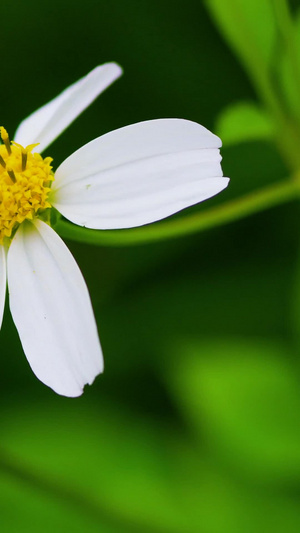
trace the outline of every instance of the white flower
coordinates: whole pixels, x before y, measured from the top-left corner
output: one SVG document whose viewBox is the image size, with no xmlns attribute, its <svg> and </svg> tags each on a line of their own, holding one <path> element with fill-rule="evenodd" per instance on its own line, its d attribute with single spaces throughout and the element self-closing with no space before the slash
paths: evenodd
<svg viewBox="0 0 300 533">
<path fill-rule="evenodd" d="M 98 138 L 82 147 L 63 162 L 53 176 L 50 157 L 43 159 L 36 151 L 42 151 L 107 87 L 122 74 L 121 68 L 112 62 L 97 68 L 22 122 L 15 135 L 15 143 L 10 143 L 6 129 L 0 128 L 3 143 L 0 147 L 0 327 L 2 322 L 6 290 L 8 284 L 10 309 L 25 353 L 32 370 L 41 381 L 60 394 L 73 397 L 81 394 L 86 383 L 90 384 L 103 369 L 103 359 L 88 291 L 81 273 L 73 257 L 61 239 L 45 220 L 51 205 L 73 223 L 90 228 L 101 229 L 129 228 L 156 221 L 217 194 L 227 186 L 228 179 L 222 177 L 219 149 L 222 141 L 203 127 L 190 121 L 175 119 L 152 120 L 122 128 Z"/>
</svg>

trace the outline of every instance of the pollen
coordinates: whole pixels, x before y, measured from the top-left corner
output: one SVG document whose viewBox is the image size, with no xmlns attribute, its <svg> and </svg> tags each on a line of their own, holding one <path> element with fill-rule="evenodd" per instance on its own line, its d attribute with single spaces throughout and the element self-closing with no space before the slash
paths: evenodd
<svg viewBox="0 0 300 533">
<path fill-rule="evenodd" d="M 0 127 L 0 133 L 3 144 L 0 145 L 0 244 L 3 243 L 4 238 L 11 238 L 20 224 L 26 220 L 30 220 L 41 215 L 45 209 L 52 207 L 48 200 L 48 198 L 51 188 L 51 184 L 54 178 L 51 164 L 53 159 L 49 157 L 44 158 L 38 153 L 32 153 L 33 148 L 38 145 L 34 144 L 24 147 L 10 140 L 7 131 L 2 127 Z"/>
</svg>

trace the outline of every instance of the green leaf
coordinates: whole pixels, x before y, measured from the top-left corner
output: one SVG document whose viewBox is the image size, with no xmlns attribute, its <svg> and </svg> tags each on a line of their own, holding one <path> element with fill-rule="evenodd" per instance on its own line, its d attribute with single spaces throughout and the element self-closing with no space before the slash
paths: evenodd
<svg viewBox="0 0 300 533">
<path fill-rule="evenodd" d="M 261 0 L 229 0 L 225 2 L 221 0 L 206 0 L 206 5 L 221 32 L 240 60 L 248 74 L 260 99 L 272 117 L 276 130 L 276 138 L 282 154 L 290 168 L 295 172 L 299 167 L 299 132 L 294 126 L 286 112 L 283 100 L 274 81 L 274 63 L 276 59 L 277 51 L 276 47 L 279 35 L 278 22 L 275 18 L 275 12 L 271 0 L 259 1 Z"/>
<path fill-rule="evenodd" d="M 75 533 L 99 533 L 99 529 L 103 533 L 119 533 L 119 529 L 107 525 L 100 517 L 96 518 L 90 507 L 83 514 L 80 507 L 76 503 L 68 502 L 65 493 L 56 495 L 50 493 L 43 487 L 43 483 L 37 486 L 29 484 L 23 479 L 16 478 L 11 475 L 4 475 L 1 471 L 0 484 L 0 504 L 1 528 L 3 532 L 16 533 L 54 533 L 64 533 L 68 531 Z"/>
<path fill-rule="evenodd" d="M 125 413 L 120 414 L 108 408 L 95 410 L 90 406 L 84 408 L 78 403 L 61 408 L 61 401 L 57 402 L 56 406 L 30 406 L 27 410 L 23 409 L 11 419 L 1 420 L 5 436 L 2 442 L 2 453 L 0 453 L 0 473 L 8 473 L 19 478 L 19 482 L 48 495 L 51 509 L 51 500 L 58 501 L 67 521 L 68 508 L 76 508 L 75 523 L 77 519 L 77 514 L 81 515 L 81 524 L 86 516 L 99 527 L 98 531 L 107 531 L 101 527 L 109 527 L 117 532 L 134 533 L 141 531 L 148 533 L 182 533 L 186 519 L 183 509 L 174 502 L 174 487 L 169 482 L 169 473 L 173 466 L 173 462 L 167 452 L 168 433 L 142 423 L 138 423 Z M 28 522 L 34 518 L 34 507 L 32 501 L 28 511 Z M 13 506 L 12 490 L 6 499 Z M 57 523 L 49 517 L 50 522 L 53 526 Z"/>
<path fill-rule="evenodd" d="M 204 0 L 209 11 L 220 30 L 237 55 L 245 66 L 251 72 L 256 71 L 258 64 L 264 65 L 265 68 L 270 65 L 273 56 L 276 33 L 276 27 L 274 11 L 270 0 L 228 0 L 225 2 L 222 0 Z"/>
<path fill-rule="evenodd" d="M 202 434 L 206 431 L 206 438 L 226 461 L 252 479 L 268 482 L 300 482 L 300 426 L 299 422 L 300 400 L 300 387 L 293 363 L 284 347 L 261 341 L 241 340 L 229 341 L 225 340 L 191 344 L 188 348 L 184 348 L 174 372 L 174 384 L 175 396 L 193 425 Z"/>
<path fill-rule="evenodd" d="M 231 145 L 238 144 L 242 142 L 252 141 L 267 140 L 272 139 L 274 135 L 274 128 L 271 119 L 268 114 L 254 103 L 250 102 L 239 102 L 227 107 L 219 116 L 216 128 L 216 132 L 220 137 L 225 145 Z"/>
<path fill-rule="evenodd" d="M 1 527 L 3 531 L 29 533 L 64 533 L 68 531 L 94 533 L 175 533 L 204 531 L 218 533 L 264 533 L 270 531 L 277 533 L 298 533 L 300 521 L 297 501 L 279 495 L 263 493 L 259 488 L 251 488 L 238 482 L 216 462 L 207 457 L 205 450 L 197 448 L 184 431 L 175 431 L 155 424 L 145 417 L 134 420 L 126 411 L 109 407 L 96 409 L 81 399 L 75 402 L 53 399 L 47 404 L 18 405 L 1 417 L 2 447 L 0 458 L 0 499 Z"/>
</svg>

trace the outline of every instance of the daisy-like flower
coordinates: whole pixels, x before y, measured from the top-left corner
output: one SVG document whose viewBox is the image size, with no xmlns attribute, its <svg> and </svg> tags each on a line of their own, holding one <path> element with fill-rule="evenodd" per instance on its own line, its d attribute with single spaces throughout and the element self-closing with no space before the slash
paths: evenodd
<svg viewBox="0 0 300 533">
<path fill-rule="evenodd" d="M 1 328 L 7 284 L 9 292 L 9 305 L 25 354 L 34 373 L 40 380 L 59 394 L 72 397 L 81 395 L 85 384 L 90 384 L 103 369 L 103 359 L 90 299 L 84 279 L 73 257 L 64 243 L 51 227 L 49 214 L 52 206 L 66 218 L 75 224 L 95 229 L 128 228 L 154 222 L 215 195 L 226 187 L 229 179 L 222 177 L 219 148 L 222 141 L 201 125 L 181 119 L 166 119 L 147 121 L 122 128 L 104 135 L 85 145 L 65 160 L 53 174 L 52 159 L 40 155 L 84 109 L 123 72 L 116 63 L 108 63 L 95 69 L 21 123 L 12 143 L 4 127 L 0 128 L 2 143 L 0 147 L 0 324 Z"/>
</svg>

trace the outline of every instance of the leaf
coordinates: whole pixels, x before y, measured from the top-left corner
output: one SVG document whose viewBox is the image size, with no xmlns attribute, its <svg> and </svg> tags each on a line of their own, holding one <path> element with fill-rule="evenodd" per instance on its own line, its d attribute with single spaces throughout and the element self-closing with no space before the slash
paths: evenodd
<svg viewBox="0 0 300 533">
<path fill-rule="evenodd" d="M 216 128 L 217 133 L 220 137 L 225 145 L 231 145 L 238 144 L 243 142 L 252 141 L 267 140 L 272 139 L 274 132 L 272 121 L 266 112 L 254 103 L 250 102 L 238 102 L 240 103 L 235 103 L 225 109 L 219 116 Z"/>
<path fill-rule="evenodd" d="M 265 68 L 271 64 L 273 54 L 276 35 L 276 26 L 273 8 L 270 0 L 238 0 L 206 0 L 205 2 L 206 6 L 221 32 L 242 62 L 250 71 L 257 69 L 258 62 L 265 66 Z"/>
<path fill-rule="evenodd" d="M 79 400 L 76 404 L 52 400 L 47 404 L 17 405 L 6 417 L 1 414 L 2 452 L 0 456 L 0 509 L 2 530 L 14 533 L 56 532 L 61 533 L 68 531 L 94 533 L 174 533 L 207 531 L 217 533 L 263 533 L 267 531 L 297 533 L 300 523 L 297 502 L 278 495 L 263 493 L 257 488 L 252 489 L 238 481 L 209 457 L 204 449 L 199 450 L 181 429 L 176 431 L 152 423 L 149 418 L 133 419 L 124 409 L 113 409 L 108 405 L 100 409 Z"/>
<path fill-rule="evenodd" d="M 299 422 L 300 400 L 300 388 L 292 361 L 283 347 L 262 341 L 240 340 L 231 340 L 223 340 L 191 344 L 188 348 L 184 348 L 174 373 L 175 397 L 197 431 L 201 433 L 206 432 L 206 439 L 213 444 L 214 449 L 233 466 L 256 481 L 293 483 L 300 480 L 300 426 Z"/>
<path fill-rule="evenodd" d="M 48 493 L 39 486 L 30 486 L 24 480 L 16 479 L 11 476 L 6 476 L 2 473 L 0 479 L 0 503 L 1 525 L 2 530 L 12 533 L 39 533 L 43 530 L 43 533 L 63 533 L 69 531 L 76 533 L 98 533 L 101 527 L 101 533 L 118 533 L 119 529 L 105 525 L 101 519 L 97 520 L 91 511 L 84 513 L 74 505 L 70 504 L 60 495 L 56 496 Z"/>
<path fill-rule="evenodd" d="M 77 511 L 74 518 L 76 524 L 78 514 L 83 522 L 85 515 L 98 526 L 98 530 L 106 532 L 101 526 L 108 527 L 117 532 L 134 533 L 141 531 L 148 533 L 180 533 L 183 529 L 186 519 L 183 510 L 174 502 L 174 488 L 169 483 L 169 474 L 173 459 L 169 459 L 166 446 L 168 439 L 164 433 L 142 423 L 138 424 L 124 412 L 122 416 L 107 408 L 97 411 L 90 406 L 86 408 L 80 408 L 80 403 L 62 409 L 59 401 L 55 410 L 53 406 L 31 407 L 19 412 L 20 418 L 2 420 L 2 428 L 5 434 L 0 455 L 0 471 L 12 472 L 15 476 L 20 471 L 19 481 L 35 488 L 39 494 L 42 490 L 49 499 L 50 507 L 55 508 L 52 500 L 59 502 L 60 512 L 67 519 L 69 506 Z M 28 521 L 34 518 L 34 503 L 29 499 Z M 7 506 L 13 507 L 13 489 L 6 498 Z M 15 491 L 19 494 L 20 504 L 26 506 L 17 485 Z M 56 518 L 49 519 L 54 528 Z M 43 507 L 43 503 L 38 501 L 35 505 Z M 18 524 L 12 515 L 10 520 Z"/>
</svg>

